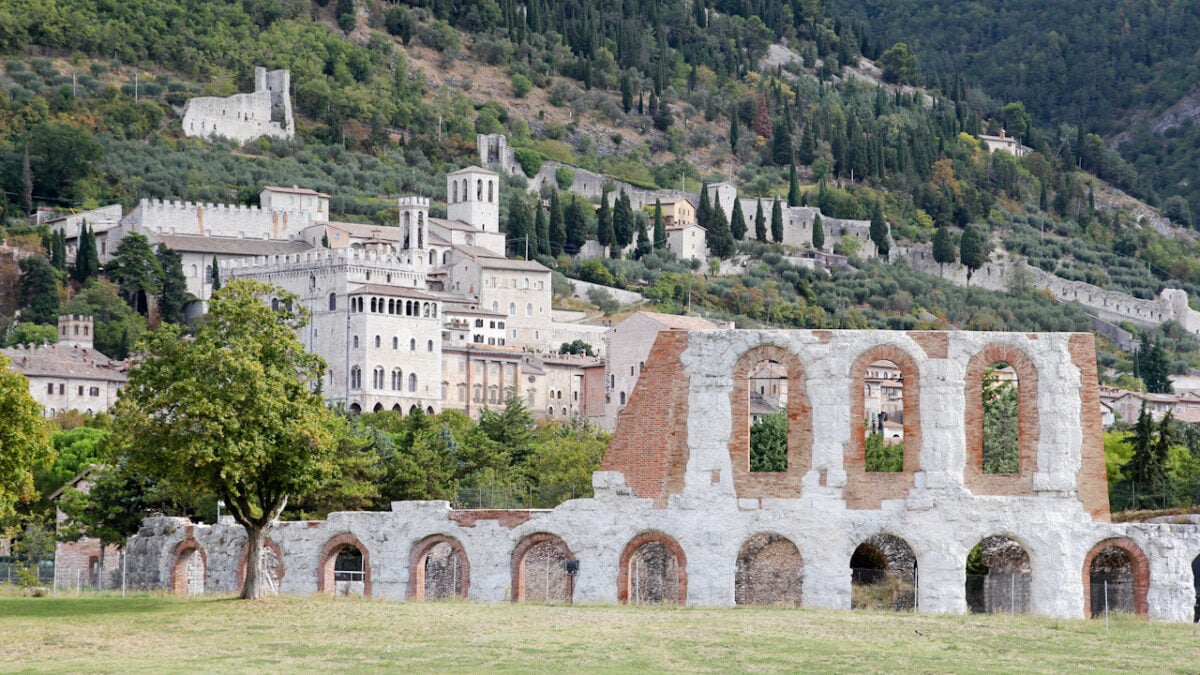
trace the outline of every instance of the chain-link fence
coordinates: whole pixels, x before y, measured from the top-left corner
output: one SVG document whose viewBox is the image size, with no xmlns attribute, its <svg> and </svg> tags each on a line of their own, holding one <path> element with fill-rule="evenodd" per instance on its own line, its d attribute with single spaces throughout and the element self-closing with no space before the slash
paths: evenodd
<svg viewBox="0 0 1200 675">
<path fill-rule="evenodd" d="M 966 580 L 966 600 L 969 611 L 973 613 L 1002 614 L 1014 615 L 1029 613 L 1031 608 L 1031 573 L 998 573 L 984 575 L 968 574 Z"/>
<path fill-rule="evenodd" d="M 1110 509 L 1115 512 L 1124 511 L 1151 510 L 1177 508 L 1188 508 L 1200 506 L 1200 478 L 1185 480 L 1165 480 L 1150 482 L 1140 482 L 1127 480 L 1109 484 Z"/>
<path fill-rule="evenodd" d="M 53 560 L 46 560 L 33 564 L 27 564 L 9 559 L 11 560 L 0 560 L 0 583 L 11 585 L 27 585 L 50 586 L 54 585 L 55 567 Z"/>
<path fill-rule="evenodd" d="M 592 485 L 568 484 L 551 486 L 521 486 L 506 488 L 493 487 L 485 488 L 463 488 L 458 490 L 452 504 L 455 509 L 527 509 L 552 508 L 570 499 L 592 496 Z"/>
<path fill-rule="evenodd" d="M 852 568 L 852 600 L 851 605 L 853 609 L 882 610 L 913 612 L 918 608 L 918 578 L 916 574 L 904 572 L 893 572 L 871 568 Z"/>
</svg>

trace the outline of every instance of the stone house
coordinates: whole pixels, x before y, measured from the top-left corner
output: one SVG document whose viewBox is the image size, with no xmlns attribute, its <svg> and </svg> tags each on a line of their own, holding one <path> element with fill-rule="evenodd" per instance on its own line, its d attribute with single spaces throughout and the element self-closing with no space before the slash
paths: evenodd
<svg viewBox="0 0 1200 675">
<path fill-rule="evenodd" d="M 43 407 L 43 414 L 50 419 L 67 410 L 88 414 L 105 412 L 116 402 L 120 389 L 127 380 L 128 363 L 112 360 L 94 348 L 94 329 L 92 316 L 62 315 L 58 321 L 58 343 L 26 347 L 20 346 L 0 350 L 11 362 L 11 368 L 23 374 L 29 382 L 30 395 Z"/>
</svg>

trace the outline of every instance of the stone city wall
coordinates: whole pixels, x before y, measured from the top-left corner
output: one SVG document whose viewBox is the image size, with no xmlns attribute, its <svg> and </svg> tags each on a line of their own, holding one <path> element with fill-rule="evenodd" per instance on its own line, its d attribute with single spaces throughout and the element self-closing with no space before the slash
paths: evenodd
<svg viewBox="0 0 1200 675">
<path fill-rule="evenodd" d="M 529 569 L 542 573 L 542 593 L 558 594 L 563 570 L 542 564 L 546 559 L 578 560 L 578 574 L 570 579 L 574 602 L 661 602 L 724 607 L 749 601 L 847 609 L 851 603 L 850 559 L 860 545 L 886 533 L 911 547 L 918 610 L 936 613 L 966 612 L 966 561 L 971 548 L 987 537 L 1006 536 L 1029 554 L 1031 612 L 1065 618 L 1088 616 L 1094 562 L 1120 548 L 1132 560 L 1131 591 L 1136 610 L 1156 620 L 1191 621 L 1195 598 L 1191 564 L 1200 553 L 1200 526 L 1109 523 L 1092 335 L 800 330 L 794 331 L 673 331 L 660 334 L 599 470 L 593 476 L 596 497 L 569 501 L 552 510 L 456 511 L 446 502 L 396 502 L 389 512 L 331 514 L 325 521 L 279 523 L 271 533 L 283 593 L 346 591 L 393 599 L 434 597 L 449 592 L 485 603 L 536 598 Z M 203 550 L 206 591 L 234 591 L 238 581 L 244 536 L 236 525 L 194 526 L 176 519 L 151 519 L 131 545 L 129 565 L 144 586 L 178 588 Z M 981 386 L 976 361 L 1002 357 L 1022 361 L 1019 424 L 1024 449 L 1018 474 L 974 478 L 969 392 Z M 785 365 L 789 378 L 787 470 L 774 474 L 747 471 L 749 400 L 739 374 L 765 357 Z M 893 474 L 866 472 L 863 463 L 863 377 L 867 364 L 890 359 L 904 373 L 904 470 Z M 334 570 L 338 555 L 349 545 L 366 564 L 359 578 Z M 791 583 L 769 584 L 771 565 Z"/>
<path fill-rule="evenodd" d="M 285 240 L 298 237 L 301 231 L 312 223 L 312 214 L 302 211 L 267 211 L 255 206 L 184 202 L 154 199 L 141 199 L 138 206 L 125 220 L 149 231 L 166 234 L 230 237 Z"/>
</svg>

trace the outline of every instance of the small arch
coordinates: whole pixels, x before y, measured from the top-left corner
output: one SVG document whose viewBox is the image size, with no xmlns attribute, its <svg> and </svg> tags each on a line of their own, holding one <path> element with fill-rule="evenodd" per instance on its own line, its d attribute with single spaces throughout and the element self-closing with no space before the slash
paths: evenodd
<svg viewBox="0 0 1200 675">
<path fill-rule="evenodd" d="M 793 542 L 782 535 L 771 533 L 759 533 L 746 540 L 739 552 L 736 565 L 734 597 L 737 605 L 773 605 L 789 607 L 801 607 L 804 572 L 802 556 Z"/>
<path fill-rule="evenodd" d="M 358 595 L 364 597 L 371 597 L 371 574 L 369 550 L 352 533 L 342 533 L 328 540 L 322 549 L 318 567 L 318 591 L 330 595 Z"/>
<path fill-rule="evenodd" d="M 476 192 L 476 201 L 483 201 L 483 183 L 482 179 L 477 179 Z"/>
<path fill-rule="evenodd" d="M 879 509 L 882 500 L 902 498 L 914 485 L 913 475 L 921 469 L 920 460 L 921 437 L 920 420 L 920 372 L 916 359 L 898 345 L 884 343 L 862 352 L 851 366 L 849 374 L 852 427 L 849 442 L 844 445 L 843 466 L 847 477 L 844 494 L 849 509 Z M 891 362 L 898 371 L 897 377 L 902 384 L 901 399 L 903 412 L 902 437 L 901 442 L 903 447 L 902 470 L 898 472 L 868 472 L 866 461 L 866 434 L 862 423 L 867 419 L 865 389 L 867 370 L 873 364 L 881 361 Z"/>
<path fill-rule="evenodd" d="M 972 613 L 1007 614 L 1011 615 L 1028 613 L 1031 608 L 1032 569 L 1028 553 L 1019 542 L 1009 536 L 989 536 L 982 539 L 968 554 L 966 566 L 966 581 L 965 592 L 968 611 Z"/>
<path fill-rule="evenodd" d="M 494 181 L 489 179 L 487 183 L 487 201 L 490 203 L 494 201 Z"/>
<path fill-rule="evenodd" d="M 410 373 L 408 380 L 409 392 L 417 392 L 417 377 L 416 373 Z"/>
<path fill-rule="evenodd" d="M 915 608 L 917 600 L 917 559 L 910 545 L 902 538 L 888 534 L 876 534 L 866 539 L 856 547 L 849 561 L 851 576 L 851 609 L 889 609 L 899 611 L 910 611 Z"/>
<path fill-rule="evenodd" d="M 356 402 L 349 405 L 349 410 L 354 414 L 361 414 L 361 405 Z"/>
<path fill-rule="evenodd" d="M 1104 615 L 1106 604 L 1109 611 L 1132 613 L 1145 617 L 1149 612 L 1147 596 L 1150 583 L 1149 563 L 1145 555 L 1137 544 L 1128 538 L 1116 537 L 1103 540 L 1095 545 L 1086 556 L 1083 568 L 1085 607 L 1085 617 L 1093 618 Z"/>
<path fill-rule="evenodd" d="M 410 351 L 416 351 L 416 342 L 415 338 L 410 338 Z"/>
<path fill-rule="evenodd" d="M 561 537 L 540 531 L 525 537 L 515 548 L 511 557 L 512 583 L 512 602 L 534 602 L 551 603 L 570 602 L 573 589 L 573 581 L 566 572 L 565 562 L 575 557 Z"/>
<path fill-rule="evenodd" d="M 328 311 L 335 311 L 337 308 L 337 298 L 336 293 L 331 292 L 328 296 Z"/>
<path fill-rule="evenodd" d="M 445 535 L 435 534 L 424 538 L 414 545 L 410 559 L 408 598 L 416 601 L 468 597 L 470 581 L 470 568 L 468 556 L 458 539 Z"/>
<path fill-rule="evenodd" d="M 192 536 L 190 525 L 187 529 L 186 538 L 176 547 L 172 569 L 171 585 L 173 594 L 193 596 L 204 594 L 205 588 L 207 567 L 206 552 Z"/>
<path fill-rule="evenodd" d="M 284 566 L 281 548 L 272 538 L 268 537 L 264 539 L 262 550 L 262 561 L 264 574 L 264 580 L 274 593 L 278 593 L 280 589 L 286 571 Z M 244 585 L 247 565 L 248 546 L 243 546 L 240 558 L 237 584 L 239 588 Z"/>
<path fill-rule="evenodd" d="M 380 412 L 384 409 L 382 403 L 378 402 L 377 402 L 373 408 L 373 412 Z"/>
<path fill-rule="evenodd" d="M 451 203 L 458 203 L 458 185 L 457 181 L 452 180 L 451 183 L 452 188 L 452 192 Z"/>
<path fill-rule="evenodd" d="M 656 531 L 648 531 L 635 536 L 625 547 L 620 557 L 618 575 L 618 601 L 623 604 L 666 604 L 685 605 L 687 600 L 687 567 L 686 556 L 681 546 L 669 535 Z"/>
</svg>

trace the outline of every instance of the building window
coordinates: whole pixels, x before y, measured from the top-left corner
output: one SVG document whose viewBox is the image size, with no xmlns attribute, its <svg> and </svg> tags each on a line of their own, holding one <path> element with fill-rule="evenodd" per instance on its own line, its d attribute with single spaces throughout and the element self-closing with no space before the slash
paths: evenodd
<svg viewBox="0 0 1200 675">
<path fill-rule="evenodd" d="M 381 366 L 377 366 L 373 372 L 373 388 L 378 390 L 384 388 L 384 370 Z"/>
<path fill-rule="evenodd" d="M 410 341 L 410 351 L 415 351 L 416 349 L 416 342 L 415 338 L 411 338 Z"/>
<path fill-rule="evenodd" d="M 626 403 L 626 396 L 625 392 L 620 392 L 619 397 L 619 401 L 620 405 L 625 405 Z"/>
<path fill-rule="evenodd" d="M 328 307 L 329 311 L 335 311 L 337 308 L 337 297 L 335 293 L 330 293 L 328 297 Z"/>
<path fill-rule="evenodd" d="M 527 303 L 526 311 L 526 315 L 530 317 L 533 316 L 533 307 L 532 303 Z"/>
<path fill-rule="evenodd" d="M 78 396 L 83 396 L 84 392 L 84 388 L 81 384 L 81 386 L 78 386 Z"/>
<path fill-rule="evenodd" d="M 515 303 L 510 303 L 508 311 L 508 315 L 511 316 L 515 316 L 516 314 L 516 307 Z"/>
<path fill-rule="evenodd" d="M 352 337 L 352 347 L 357 349 L 359 346 L 359 339 L 357 335 L 356 335 Z"/>
<path fill-rule="evenodd" d="M 397 351 L 398 347 L 398 337 L 393 337 L 392 344 L 392 349 Z"/>
<path fill-rule="evenodd" d="M 58 394 L 61 395 L 65 395 L 65 384 L 60 383 L 58 386 Z"/>
<path fill-rule="evenodd" d="M 361 389 L 361 371 L 358 366 L 352 366 L 350 373 L 350 385 L 351 389 Z"/>
<path fill-rule="evenodd" d="M 427 351 L 429 352 L 433 352 L 434 346 L 434 344 L 432 340 L 428 340 L 427 343 Z"/>
<path fill-rule="evenodd" d="M 99 387 L 89 387 L 89 396 L 93 397 L 97 397 L 100 395 L 100 391 Z"/>
<path fill-rule="evenodd" d="M 374 339 L 374 344 L 375 348 L 380 348 L 381 346 L 381 336 L 377 335 L 376 335 Z"/>
<path fill-rule="evenodd" d="M 54 393 L 54 384 L 50 382 L 47 386 L 47 393 L 51 395 L 55 394 Z"/>
<path fill-rule="evenodd" d="M 409 392 L 415 393 L 417 390 L 417 375 L 414 373 L 410 373 L 409 378 Z"/>
</svg>

